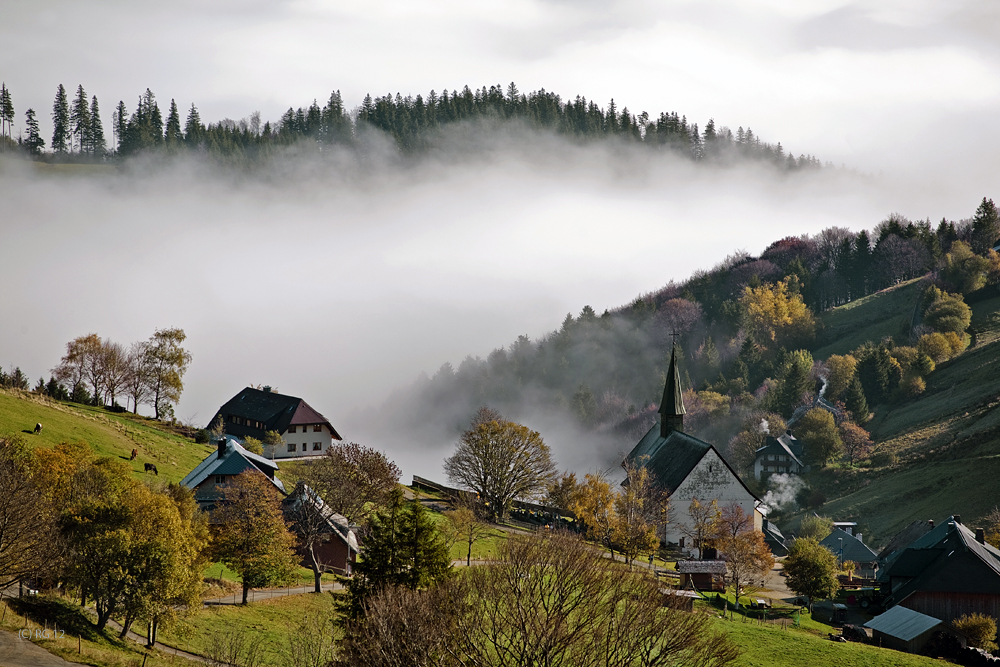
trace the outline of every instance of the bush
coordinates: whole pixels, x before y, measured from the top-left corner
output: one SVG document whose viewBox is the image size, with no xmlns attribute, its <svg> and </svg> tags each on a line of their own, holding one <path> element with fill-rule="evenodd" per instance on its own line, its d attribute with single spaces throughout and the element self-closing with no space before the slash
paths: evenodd
<svg viewBox="0 0 1000 667">
<path fill-rule="evenodd" d="M 943 333 L 951 332 L 962 333 L 967 329 L 971 321 L 971 309 L 964 301 L 960 295 L 954 295 L 943 292 L 937 291 L 934 300 L 924 314 L 924 322 L 936 331 Z"/>
<path fill-rule="evenodd" d="M 919 339 L 917 346 L 919 351 L 928 357 L 936 363 L 940 363 L 950 358 L 953 354 L 952 347 L 948 339 L 941 333 L 934 332 L 926 334 Z"/>
<path fill-rule="evenodd" d="M 963 334 L 961 335 L 955 332 L 949 331 L 944 334 L 945 337 L 951 349 L 953 356 L 965 350 L 968 344 L 968 337 Z"/>
<path fill-rule="evenodd" d="M 195 434 L 194 438 L 195 442 L 199 444 L 203 444 L 208 443 L 210 439 L 208 431 L 204 429 L 199 429 Z"/>
<path fill-rule="evenodd" d="M 872 459 L 872 463 L 878 467 L 895 467 L 898 463 L 898 457 L 895 452 L 887 451 L 877 451 Z"/>
<path fill-rule="evenodd" d="M 904 396 L 911 397 L 917 396 L 925 391 L 926 387 L 926 383 L 924 379 L 918 375 L 912 375 L 905 377 L 900 386 L 900 390 Z"/>
<path fill-rule="evenodd" d="M 997 635 L 997 628 L 996 621 L 991 617 L 977 613 L 964 615 L 954 620 L 952 624 L 955 628 L 967 636 L 969 640 L 969 646 L 987 651 L 993 651 L 997 649 L 996 639 Z"/>
</svg>

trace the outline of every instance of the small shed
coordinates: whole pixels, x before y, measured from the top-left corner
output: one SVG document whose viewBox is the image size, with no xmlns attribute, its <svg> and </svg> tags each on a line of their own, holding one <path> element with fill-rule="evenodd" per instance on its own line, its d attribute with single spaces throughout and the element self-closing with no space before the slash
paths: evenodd
<svg viewBox="0 0 1000 667">
<path fill-rule="evenodd" d="M 725 561 L 717 560 L 689 560 L 678 562 L 676 567 L 680 574 L 680 588 L 687 588 L 691 587 L 700 591 L 726 591 L 726 583 L 727 566 Z"/>
<path fill-rule="evenodd" d="M 936 632 L 943 631 L 956 637 L 964 648 L 968 642 L 965 636 L 955 631 L 944 621 L 901 606 L 895 606 L 864 624 L 868 628 L 872 630 L 873 643 L 888 648 L 911 653 L 919 653 Z"/>
<path fill-rule="evenodd" d="M 693 601 L 701 597 L 697 592 L 689 590 L 684 590 L 668 588 L 661 588 L 660 593 L 662 597 L 662 605 L 668 607 L 689 612 L 693 612 Z"/>
</svg>

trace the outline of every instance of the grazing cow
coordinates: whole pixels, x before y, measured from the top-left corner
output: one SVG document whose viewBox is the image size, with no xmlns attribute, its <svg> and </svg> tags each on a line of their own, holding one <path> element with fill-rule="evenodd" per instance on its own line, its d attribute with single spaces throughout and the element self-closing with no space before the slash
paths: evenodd
<svg viewBox="0 0 1000 667">
<path fill-rule="evenodd" d="M 42 427 L 41 423 L 36 423 L 33 433 L 36 434 L 40 433 L 42 429 Z"/>
<path fill-rule="evenodd" d="M 131 450 L 131 454 L 130 461 L 131 461 L 136 459 L 138 454 L 137 449 L 133 448 L 132 452 Z"/>
<path fill-rule="evenodd" d="M 144 466 L 144 471 L 147 473 L 151 471 L 155 473 L 154 474 L 158 476 L 158 472 L 156 467 L 154 464 L 150 463 L 145 463 Z"/>
</svg>

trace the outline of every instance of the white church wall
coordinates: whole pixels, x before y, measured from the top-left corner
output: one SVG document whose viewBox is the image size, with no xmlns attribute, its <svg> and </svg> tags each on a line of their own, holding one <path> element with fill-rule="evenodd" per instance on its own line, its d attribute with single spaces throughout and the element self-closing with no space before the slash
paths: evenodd
<svg viewBox="0 0 1000 667">
<path fill-rule="evenodd" d="M 684 537 L 685 547 L 691 547 L 691 538 L 685 534 L 684 529 L 693 525 L 689 511 L 689 507 L 693 498 L 697 498 L 703 505 L 716 500 L 720 509 L 733 503 L 738 503 L 748 516 L 753 516 L 755 512 L 755 499 L 744 487 L 738 478 L 730 470 L 715 451 L 710 449 L 687 477 L 670 496 L 669 517 L 666 529 L 666 541 L 679 544 Z"/>
</svg>

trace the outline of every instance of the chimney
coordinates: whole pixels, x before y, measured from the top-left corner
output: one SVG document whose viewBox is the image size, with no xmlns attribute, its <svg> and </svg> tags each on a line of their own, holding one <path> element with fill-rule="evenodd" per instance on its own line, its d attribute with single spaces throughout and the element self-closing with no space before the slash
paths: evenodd
<svg viewBox="0 0 1000 667">
<path fill-rule="evenodd" d="M 983 528 L 977 528 L 975 532 L 976 537 L 976 541 L 981 544 L 985 545 L 985 532 Z"/>
<path fill-rule="evenodd" d="M 792 436 L 792 432 L 790 429 L 786 429 L 786 435 L 791 436 Z"/>
<path fill-rule="evenodd" d="M 217 454 L 218 459 L 224 459 L 227 446 L 227 439 L 223 437 L 217 441 L 217 445 L 218 449 Z"/>
<path fill-rule="evenodd" d="M 855 536 L 858 541 L 863 543 L 863 534 L 859 533 Z"/>
<path fill-rule="evenodd" d="M 935 524 L 934 525 L 934 520 L 928 520 L 928 522 L 927 522 L 930 528 L 933 529 Z"/>
<path fill-rule="evenodd" d="M 961 515 L 954 515 L 953 518 L 955 523 L 958 524 L 962 524 Z"/>
</svg>

